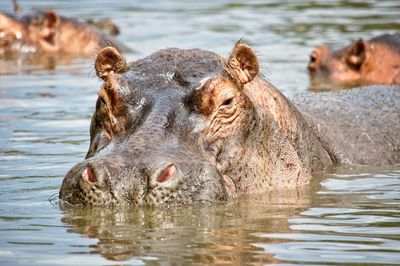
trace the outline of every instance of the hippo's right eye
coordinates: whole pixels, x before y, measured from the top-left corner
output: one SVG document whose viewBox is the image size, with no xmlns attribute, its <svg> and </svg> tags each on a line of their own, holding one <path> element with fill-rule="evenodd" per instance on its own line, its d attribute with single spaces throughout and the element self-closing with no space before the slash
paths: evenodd
<svg viewBox="0 0 400 266">
<path fill-rule="evenodd" d="M 227 106 L 231 104 L 233 101 L 233 97 L 230 98 L 226 99 L 225 99 L 221 105 L 221 108 L 223 106 Z"/>
</svg>

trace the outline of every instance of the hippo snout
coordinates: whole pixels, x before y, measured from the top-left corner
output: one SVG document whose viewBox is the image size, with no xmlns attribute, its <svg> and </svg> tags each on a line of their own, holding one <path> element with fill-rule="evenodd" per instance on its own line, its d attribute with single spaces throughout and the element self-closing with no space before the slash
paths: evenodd
<svg viewBox="0 0 400 266">
<path fill-rule="evenodd" d="M 310 55 L 310 59 L 309 61 L 308 68 L 310 72 L 315 72 L 323 70 L 325 62 L 330 55 L 331 54 L 331 50 L 328 46 L 324 45 L 320 45 L 313 50 Z"/>
<path fill-rule="evenodd" d="M 168 160 L 155 161 L 147 163 L 142 162 L 125 164 L 120 162 L 112 162 L 105 160 L 100 160 L 96 161 L 89 159 L 85 162 L 79 163 L 70 170 L 65 177 L 59 193 L 62 204 L 67 205 L 84 205 L 99 206 L 156 205 L 165 203 L 172 204 L 188 204 L 196 202 L 222 201 L 226 200 L 227 196 L 225 188 L 222 182 L 222 179 L 209 163 L 204 162 L 198 163 L 194 162 L 186 163 L 172 162 Z"/>
</svg>

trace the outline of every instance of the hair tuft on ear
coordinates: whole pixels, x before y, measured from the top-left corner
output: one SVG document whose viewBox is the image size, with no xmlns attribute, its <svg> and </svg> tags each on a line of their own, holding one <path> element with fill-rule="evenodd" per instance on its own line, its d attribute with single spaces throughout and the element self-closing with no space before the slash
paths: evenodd
<svg viewBox="0 0 400 266">
<path fill-rule="evenodd" d="M 112 73 L 121 73 L 125 72 L 127 68 L 127 64 L 126 61 L 123 56 L 119 53 L 117 49 L 113 47 L 106 47 L 102 49 L 101 49 L 96 58 L 95 63 L 96 75 L 104 80 L 106 80 L 108 76 Z"/>
<path fill-rule="evenodd" d="M 259 62 L 257 57 L 252 48 L 241 39 L 236 44 L 233 50 L 226 63 L 225 62 L 225 67 L 230 76 L 235 80 L 237 84 L 241 87 L 245 84 L 253 80 L 255 76 L 259 73 Z"/>
</svg>

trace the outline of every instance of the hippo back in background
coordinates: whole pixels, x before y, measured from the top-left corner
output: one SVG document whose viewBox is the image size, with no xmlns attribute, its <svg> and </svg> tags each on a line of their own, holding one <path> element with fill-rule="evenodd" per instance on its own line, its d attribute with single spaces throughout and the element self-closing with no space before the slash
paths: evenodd
<svg viewBox="0 0 400 266">
<path fill-rule="evenodd" d="M 400 163 L 400 87 L 395 85 L 389 86 L 375 85 L 332 93 L 326 93 L 308 94 L 295 97 L 292 100 L 295 105 L 314 128 L 316 133 L 333 160 L 336 164 L 359 165 L 388 165 Z"/>
</svg>

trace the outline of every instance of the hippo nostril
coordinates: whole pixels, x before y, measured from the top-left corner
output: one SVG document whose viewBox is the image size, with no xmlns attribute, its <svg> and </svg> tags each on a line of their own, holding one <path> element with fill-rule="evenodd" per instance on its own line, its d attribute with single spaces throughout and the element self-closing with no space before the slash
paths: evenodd
<svg viewBox="0 0 400 266">
<path fill-rule="evenodd" d="M 82 178 L 87 181 L 90 182 L 96 182 L 97 180 L 95 175 L 90 167 L 86 167 L 86 168 L 82 174 Z"/>
<path fill-rule="evenodd" d="M 162 170 L 156 179 L 157 182 L 161 183 L 165 182 L 169 180 L 175 175 L 176 171 L 176 167 L 172 164 Z"/>
</svg>

